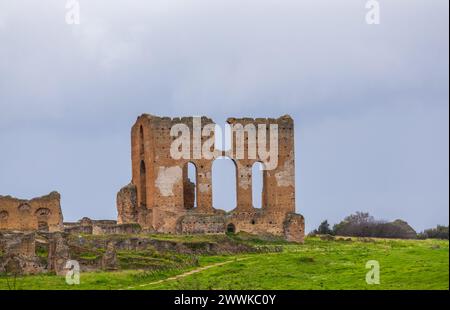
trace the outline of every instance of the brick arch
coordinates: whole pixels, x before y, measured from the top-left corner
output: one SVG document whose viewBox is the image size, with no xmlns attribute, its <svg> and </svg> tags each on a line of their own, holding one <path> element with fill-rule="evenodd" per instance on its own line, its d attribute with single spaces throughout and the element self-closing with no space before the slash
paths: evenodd
<svg viewBox="0 0 450 310">
<path fill-rule="evenodd" d="M 140 199 L 139 205 L 142 206 L 146 206 L 147 204 L 147 168 L 145 163 L 145 159 L 140 161 L 139 172 L 139 189 L 140 195 L 139 199 Z"/>
<path fill-rule="evenodd" d="M 9 216 L 9 215 L 8 211 L 4 210 L 1 210 L 0 213 L 0 220 L 7 220 Z"/>
<path fill-rule="evenodd" d="M 31 212 L 31 206 L 27 203 L 21 203 L 18 207 L 19 212 L 21 213 L 25 213 L 27 214 Z"/>
<path fill-rule="evenodd" d="M 227 234 L 228 233 L 232 233 L 232 234 L 236 233 L 236 227 L 233 223 L 229 223 L 226 227 Z"/>
<path fill-rule="evenodd" d="M 51 210 L 47 208 L 40 208 L 35 211 L 35 215 L 38 217 L 49 217 L 51 214 Z"/>
<path fill-rule="evenodd" d="M 263 208 L 266 202 L 265 199 L 266 192 L 265 189 L 266 177 L 266 173 L 264 169 L 264 163 L 261 161 L 256 161 L 251 164 L 251 172 L 252 176 L 251 180 L 252 184 L 252 206 L 258 209 Z M 259 170 L 262 168 L 264 170 Z M 259 199 L 258 196 L 256 196 L 259 195 Z"/>
<path fill-rule="evenodd" d="M 295 165 L 293 120 L 288 115 L 277 118 L 228 118 L 227 123 L 231 125 L 242 125 L 244 133 L 236 134 L 237 127 L 232 129 L 230 150 L 222 151 L 222 155 L 230 155 L 235 166 L 235 173 L 231 165 L 218 169 L 214 156 L 198 157 L 198 148 L 193 148 L 193 142 L 209 142 L 206 146 L 213 148 L 209 136 L 203 134 L 203 129 L 214 122 L 208 118 L 179 117 L 173 118 L 144 114 L 139 116 L 131 131 L 132 175 L 132 184 L 136 190 L 137 202 L 128 206 L 118 206 L 119 210 L 129 209 L 136 214 L 136 220 L 145 228 L 149 228 L 159 232 L 173 233 L 179 231 L 176 224 L 178 217 L 189 216 L 182 224 L 182 232 L 193 224 L 195 232 L 226 231 L 226 223 L 233 222 L 238 231 L 281 235 L 287 230 L 283 223 L 285 218 L 295 211 Z M 184 164 L 192 159 L 197 168 L 196 190 L 198 207 L 193 213 L 183 208 L 184 204 L 182 171 Z M 263 181 L 265 197 L 260 210 L 253 208 L 252 201 L 252 166 L 257 159 L 265 162 L 269 170 L 265 170 Z M 170 151 L 172 142 L 179 139 L 171 134 L 173 126 L 181 124 L 190 128 L 189 142 L 191 154 L 189 158 L 173 156 Z M 140 167 L 143 160 L 145 165 L 146 201 L 146 208 L 139 208 L 143 177 L 141 177 Z M 295 235 L 290 232 L 286 238 L 290 240 L 302 240 L 303 234 Z M 235 152 L 243 149 L 235 147 L 244 146 L 244 154 L 251 153 L 249 157 L 241 156 Z M 231 196 L 237 199 L 231 203 L 221 203 L 221 199 L 227 199 Z M 228 177 L 227 184 L 233 188 L 225 188 L 224 183 L 225 172 Z M 237 207 L 228 213 L 213 208 L 219 209 Z M 255 142 L 253 138 L 256 133 L 256 154 L 251 155 Z M 131 191 L 126 201 L 133 201 L 133 195 Z M 220 229 L 215 230 L 210 228 L 220 223 Z M 213 198 L 221 205 L 211 203 Z M 145 147 L 145 151 L 142 155 L 139 150 Z M 236 196 L 232 192 L 236 187 Z M 276 153 L 270 151 L 276 148 Z"/>
<path fill-rule="evenodd" d="M 198 207 L 198 169 L 197 164 L 193 161 L 188 161 L 183 164 L 182 172 L 183 176 L 182 175 L 183 181 L 183 204 L 184 208 L 188 209 L 192 209 Z M 195 173 L 195 179 L 191 180 L 189 177 L 189 167 L 191 164 L 194 169 Z"/>
<path fill-rule="evenodd" d="M 38 208 L 34 213 L 36 217 L 37 223 L 37 230 L 40 231 L 49 231 L 49 225 L 48 221 L 50 216 L 51 216 L 51 210 L 47 208 Z"/>
<path fill-rule="evenodd" d="M 139 130 L 139 148 L 140 156 L 144 156 L 145 152 L 144 135 L 144 130 L 142 125 L 140 125 Z"/>
</svg>

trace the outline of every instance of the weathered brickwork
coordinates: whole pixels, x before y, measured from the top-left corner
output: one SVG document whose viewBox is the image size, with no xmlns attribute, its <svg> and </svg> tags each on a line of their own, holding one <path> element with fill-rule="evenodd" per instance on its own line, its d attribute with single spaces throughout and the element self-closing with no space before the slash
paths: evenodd
<svg viewBox="0 0 450 310">
<path fill-rule="evenodd" d="M 63 230 L 63 217 L 60 204 L 60 196 L 58 192 L 53 192 L 48 195 L 30 200 L 17 199 L 10 196 L 0 196 L 0 230 L 7 230 L 30 231 L 36 230 L 53 232 Z"/>
<path fill-rule="evenodd" d="M 117 194 L 118 223 L 139 223 L 144 230 L 165 233 L 217 233 L 246 231 L 250 233 L 282 236 L 291 241 L 303 242 L 304 232 L 304 217 L 295 213 L 295 165 L 294 142 L 294 125 L 291 117 L 285 116 L 276 119 L 256 118 L 230 118 L 226 121 L 232 126 L 241 125 L 248 130 L 243 134 L 233 131 L 233 151 L 217 153 L 213 158 L 206 158 L 198 155 L 200 151 L 197 144 L 191 142 L 190 159 L 174 159 L 170 152 L 171 144 L 177 137 L 171 137 L 171 128 L 177 124 L 185 124 L 191 131 L 191 140 L 200 139 L 200 146 L 214 152 L 214 143 L 208 143 L 214 132 L 209 135 L 201 135 L 206 126 L 215 123 L 207 117 L 201 117 L 201 129 L 196 129 L 193 117 L 176 118 L 160 117 L 144 114 L 138 118 L 131 131 L 132 157 L 132 181 Z M 231 212 L 215 209 L 212 202 L 212 163 L 218 155 L 230 157 L 235 164 L 237 204 Z M 277 158 L 263 158 L 258 151 L 250 160 L 248 154 L 255 148 L 249 145 L 249 136 L 256 135 L 256 145 L 270 145 L 270 132 L 263 136 L 258 135 L 250 129 L 265 125 L 268 129 L 273 124 L 277 125 L 277 139 L 278 154 Z M 252 186 L 252 166 L 258 162 L 269 166 L 269 160 L 277 162 L 273 169 L 263 170 L 263 183 L 262 208 L 253 207 Z M 195 164 L 196 171 L 196 185 L 189 180 L 187 170 L 187 163 Z M 243 142 L 245 157 L 238 153 L 236 143 Z M 194 208 L 194 197 L 196 197 L 196 205 Z"/>
</svg>

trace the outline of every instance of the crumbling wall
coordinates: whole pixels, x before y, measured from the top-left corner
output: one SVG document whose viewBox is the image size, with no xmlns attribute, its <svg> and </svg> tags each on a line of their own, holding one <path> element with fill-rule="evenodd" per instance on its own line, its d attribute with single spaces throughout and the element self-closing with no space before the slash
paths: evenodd
<svg viewBox="0 0 450 310">
<path fill-rule="evenodd" d="M 182 173 L 183 173 L 183 192 L 184 208 L 189 209 L 191 209 L 195 207 L 195 195 L 196 187 L 195 183 L 190 180 L 188 176 L 188 164 L 184 165 Z"/>
<path fill-rule="evenodd" d="M 117 198 L 118 222 L 119 224 L 126 223 L 137 223 L 138 221 L 137 215 L 138 211 L 137 204 L 137 190 L 135 184 L 129 184 L 121 189 L 117 194 Z"/>
<path fill-rule="evenodd" d="M 227 121 L 233 129 L 232 152 L 215 151 L 214 143 L 208 144 L 207 141 L 214 141 L 214 133 L 202 135 L 207 126 L 215 124 L 207 117 L 196 118 L 190 117 L 176 118 L 160 117 L 144 114 L 138 118 L 131 131 L 132 157 L 132 183 L 117 193 L 118 223 L 139 223 L 143 229 L 166 233 L 224 233 L 227 229 L 227 225 L 232 224 L 236 231 L 243 231 L 259 234 L 272 234 L 285 237 L 290 240 L 302 242 L 304 233 L 303 220 L 291 219 L 290 214 L 295 214 L 295 172 L 294 125 L 291 117 L 285 116 L 276 119 L 270 118 L 229 118 Z M 219 156 L 227 156 L 234 161 L 236 169 L 237 207 L 228 213 L 215 209 L 212 203 L 212 162 Z M 182 137 L 171 136 L 171 130 L 180 125 L 189 128 L 190 158 L 174 158 L 170 152 L 172 144 Z M 254 207 L 252 193 L 252 166 L 259 162 L 267 167 L 274 165 L 263 172 L 263 190 L 262 209 Z M 271 146 L 273 134 L 277 138 L 275 144 L 278 152 L 275 158 L 259 151 L 260 145 Z M 196 184 L 192 183 L 187 176 L 187 163 L 195 164 L 196 170 Z M 205 158 L 200 149 L 205 146 L 214 154 L 212 158 Z M 238 152 L 237 143 L 243 143 L 243 156 Z M 258 132 L 261 127 L 267 130 L 261 136 Z M 257 140 L 248 139 L 253 135 Z M 249 153 L 254 152 L 252 157 Z"/>
<path fill-rule="evenodd" d="M 190 214 L 180 218 L 177 229 L 177 233 L 186 234 L 191 234 L 206 233 L 210 234 L 225 233 L 226 229 L 226 220 L 224 215 L 197 214 Z"/>
<path fill-rule="evenodd" d="M 137 234 L 141 232 L 141 226 L 135 222 L 132 222 L 120 224 L 113 220 L 92 220 L 86 217 L 76 222 L 68 222 L 64 223 L 64 232 L 72 234 L 88 234 L 97 235 L 120 234 Z"/>
<path fill-rule="evenodd" d="M 70 250 L 69 246 L 67 242 L 67 235 L 63 233 L 57 233 L 53 234 L 49 240 L 48 265 L 48 269 L 53 271 L 59 275 L 63 275 L 67 273 L 66 265 L 68 260 L 70 260 Z"/>
<path fill-rule="evenodd" d="M 35 233 L 31 232 L 32 233 L 0 233 L 0 273 L 4 273 L 12 275 L 35 274 L 43 272 L 46 267 L 36 255 L 36 248 Z"/>
<path fill-rule="evenodd" d="M 295 166 L 294 143 L 294 126 L 292 118 L 288 116 L 283 116 L 277 119 L 269 118 L 230 118 L 226 121 L 234 128 L 232 139 L 233 151 L 227 155 L 235 161 L 237 168 L 237 206 L 236 211 L 241 212 L 246 212 L 254 210 L 252 191 L 252 168 L 255 163 L 259 162 L 266 166 L 272 166 L 263 172 L 263 194 L 262 209 L 268 211 L 295 212 Z M 276 128 L 277 142 L 275 146 L 277 149 L 278 158 L 264 158 L 259 147 L 261 144 L 270 148 L 271 128 Z M 243 138 L 244 149 L 243 154 L 239 154 L 238 144 L 240 143 Z M 253 135 L 256 139 L 256 145 L 250 144 L 249 135 Z M 266 135 L 260 135 L 259 129 L 263 127 L 266 131 Z M 244 129 L 240 132 L 238 131 L 239 127 Z"/>
<path fill-rule="evenodd" d="M 305 233 L 304 229 L 305 225 L 304 221 L 304 217 L 301 215 L 293 213 L 289 213 L 286 217 L 286 218 L 283 224 L 284 224 L 284 235 L 286 240 L 291 241 L 304 243 L 304 237 Z"/>
<path fill-rule="evenodd" d="M 31 231 L 35 230 L 55 232 L 56 231 L 62 231 L 63 227 L 63 217 L 60 204 L 60 196 L 58 192 L 53 192 L 48 195 L 30 200 L 19 199 L 9 196 L 0 196 L 0 230 L 8 230 Z"/>
</svg>

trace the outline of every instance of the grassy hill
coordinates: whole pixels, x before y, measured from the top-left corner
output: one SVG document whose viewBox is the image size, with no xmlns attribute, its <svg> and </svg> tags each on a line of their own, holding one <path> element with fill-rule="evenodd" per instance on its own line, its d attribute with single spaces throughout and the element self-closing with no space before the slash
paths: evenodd
<svg viewBox="0 0 450 310">
<path fill-rule="evenodd" d="M 81 274 L 81 284 L 72 286 L 66 285 L 64 277 L 53 275 L 42 275 L 13 278 L 4 276 L 0 277 L 0 289 L 178 289 L 291 289 L 295 290 L 312 289 L 442 289 L 449 290 L 449 241 L 431 240 L 352 239 L 322 240 L 317 237 L 308 237 L 303 245 L 288 243 L 281 240 L 267 238 L 263 239 L 247 235 L 228 236 L 237 242 L 255 247 L 274 248 L 272 253 L 247 253 L 227 255 L 209 255 L 185 256 L 187 263 L 183 263 L 184 256 L 176 256 L 180 261 L 175 265 L 165 253 L 159 263 L 167 261 L 167 265 L 157 269 L 135 270 L 122 270 L 111 272 L 90 272 Z M 368 260 L 377 260 L 380 265 L 380 285 L 368 285 L 364 279 L 368 271 L 365 267 Z M 216 236 L 158 236 L 166 240 L 181 240 L 186 242 L 213 241 Z M 139 253 L 123 251 L 117 254 L 127 262 L 135 257 L 145 262 L 146 252 Z M 151 260 L 158 258 L 153 252 Z"/>
</svg>

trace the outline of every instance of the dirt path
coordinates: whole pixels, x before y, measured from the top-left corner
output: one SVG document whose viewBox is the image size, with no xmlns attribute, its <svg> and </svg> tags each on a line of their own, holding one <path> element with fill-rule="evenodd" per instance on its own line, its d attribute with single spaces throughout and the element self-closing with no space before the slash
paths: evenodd
<svg viewBox="0 0 450 310">
<path fill-rule="evenodd" d="M 234 262 L 236 262 L 248 259 L 250 257 L 246 257 L 244 258 L 240 258 L 227 261 L 213 264 L 201 267 L 198 268 L 181 274 L 164 279 L 148 283 L 142 284 L 135 286 L 130 286 L 120 290 L 136 289 L 134 288 L 140 287 L 144 287 L 152 285 L 158 284 L 169 281 L 177 280 L 191 275 L 197 273 L 201 272 L 208 269 L 228 264 Z"/>
</svg>

